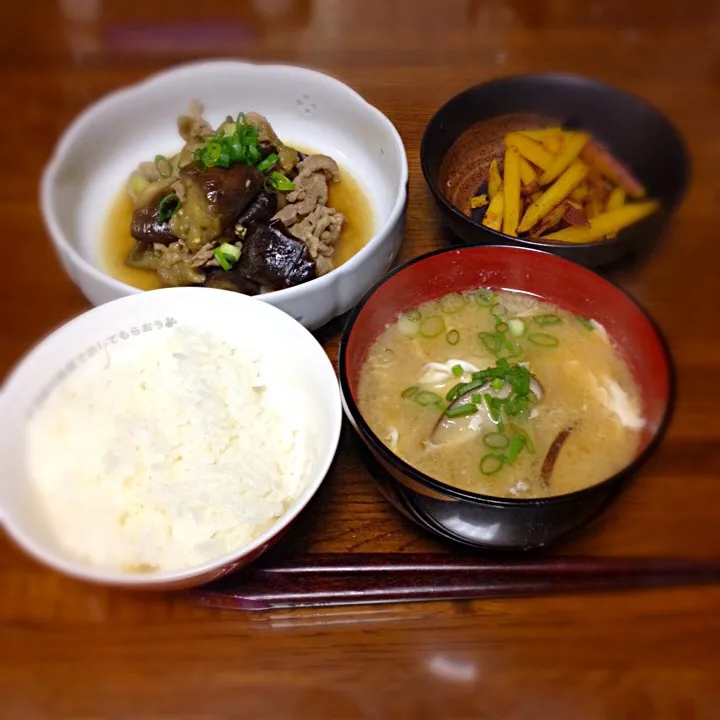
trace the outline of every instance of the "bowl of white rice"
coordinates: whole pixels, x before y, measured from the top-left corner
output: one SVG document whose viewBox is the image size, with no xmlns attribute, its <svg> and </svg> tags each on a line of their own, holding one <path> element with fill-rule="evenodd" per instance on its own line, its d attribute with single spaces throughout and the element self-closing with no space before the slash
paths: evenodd
<svg viewBox="0 0 720 720">
<path fill-rule="evenodd" d="M 31 350 L 8 377 L 0 394 L 0 445 L 4 466 L 0 482 L 0 523 L 19 546 L 47 566 L 80 579 L 106 584 L 159 589 L 190 587 L 215 579 L 249 563 L 277 540 L 314 495 L 328 471 L 337 448 L 341 425 L 341 404 L 335 371 L 321 346 L 307 330 L 280 309 L 246 296 L 205 288 L 173 288 L 132 295 L 92 309 L 59 328 Z"/>
</svg>

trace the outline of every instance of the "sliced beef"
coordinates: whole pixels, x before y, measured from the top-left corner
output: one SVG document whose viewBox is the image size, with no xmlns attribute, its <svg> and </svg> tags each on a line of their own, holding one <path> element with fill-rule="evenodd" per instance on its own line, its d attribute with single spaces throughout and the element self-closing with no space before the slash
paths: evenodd
<svg viewBox="0 0 720 720">
<path fill-rule="evenodd" d="M 261 223 L 252 223 L 247 229 L 243 243 L 243 250 L 235 269 L 238 273 L 261 284 L 266 291 L 277 290 L 301 284 L 316 277 L 316 267 L 306 245 L 292 235 L 282 222 L 273 221 L 268 225 Z"/>
<path fill-rule="evenodd" d="M 133 247 L 124 261 L 127 266 L 139 269 L 156 271 L 160 252 L 154 248 L 154 246 L 140 241 L 136 241 Z"/>
<path fill-rule="evenodd" d="M 343 215 L 333 208 L 327 206 L 329 193 L 328 184 L 340 180 L 340 172 L 337 163 L 329 156 L 319 154 L 308 156 L 297 165 L 298 173 L 294 181 L 295 189 L 286 195 L 287 204 L 278 211 L 274 217 L 283 222 L 289 228 L 292 235 L 304 241 L 308 247 L 312 258 L 316 261 L 316 270 L 318 275 L 322 275 L 333 269 L 332 256 L 341 233 L 345 219 Z"/>
<path fill-rule="evenodd" d="M 153 203 L 142 208 L 136 209 L 133 213 L 131 223 L 131 234 L 136 240 L 146 244 L 161 243 L 159 244 L 167 245 L 177 240 L 170 226 L 167 221 L 160 222 L 158 218 L 160 198 L 157 198 Z"/>
<path fill-rule="evenodd" d="M 312 212 L 292 227 L 291 231 L 294 236 L 304 241 L 308 248 L 311 256 L 315 260 L 318 275 L 322 275 L 332 270 L 334 266 L 331 259 L 336 244 L 342 231 L 344 220 L 344 216 L 334 208 L 318 205 Z"/>
<path fill-rule="evenodd" d="M 202 284 L 205 280 L 205 274 L 193 265 L 193 255 L 181 243 L 177 242 L 167 247 L 157 246 L 159 252 L 157 264 L 157 274 L 162 283 L 166 286 L 181 286 Z"/>
<path fill-rule="evenodd" d="M 256 295 L 260 293 L 261 289 L 260 285 L 252 280 L 242 275 L 235 269 L 228 271 L 217 268 L 208 271 L 204 285 L 206 287 L 222 289 L 249 295 Z"/>
<path fill-rule="evenodd" d="M 177 125 L 179 134 L 187 143 L 201 141 L 208 136 L 214 134 L 213 127 L 202 116 L 204 108 L 202 104 L 196 100 L 192 100 L 189 105 L 188 113 L 178 117 Z"/>
</svg>

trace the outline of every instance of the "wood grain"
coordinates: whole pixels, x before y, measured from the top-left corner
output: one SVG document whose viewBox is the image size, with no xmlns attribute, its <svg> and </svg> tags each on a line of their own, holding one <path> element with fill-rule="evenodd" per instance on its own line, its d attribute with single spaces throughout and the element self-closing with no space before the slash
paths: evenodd
<svg viewBox="0 0 720 720">
<path fill-rule="evenodd" d="M 720 5 L 712 0 L 602 0 L 585 3 L 568 0 L 317 0 L 105 2 L 36 0 L 33 4 L 0 3 L 0 73 L 4 100 L 0 187 L 5 273 L 1 283 L 0 377 L 42 335 L 88 306 L 58 265 L 46 238 L 36 202 L 39 175 L 62 129 L 84 106 L 106 93 L 174 63 L 214 56 L 281 61 L 318 67 L 337 75 L 391 117 L 407 146 L 410 168 L 410 196 L 403 259 L 445 245 L 419 166 L 419 142 L 425 123 L 444 101 L 467 86 L 495 76 L 527 71 L 562 70 L 591 75 L 642 95 L 669 115 L 686 138 L 693 158 L 693 185 L 663 246 L 647 265 L 617 273 L 617 277 L 658 319 L 674 352 L 680 381 L 677 409 L 666 442 L 635 484 L 597 524 L 556 551 L 572 555 L 710 557 L 720 554 L 720 380 L 719 188 L 720 146 Z M 634 593 L 402 605 L 357 610 L 275 611 L 261 616 L 202 608 L 180 595 L 136 595 L 84 586 L 43 570 L 0 535 L 0 718 L 139 718 L 426 718 L 691 719 L 720 717 L 720 589 L 714 587 L 640 591 Z M 324 487 L 282 545 L 296 552 L 440 552 L 448 549 L 407 523 L 383 501 L 360 462 L 346 427 L 340 453 Z M 334 362 L 340 320 L 319 334 Z"/>
</svg>

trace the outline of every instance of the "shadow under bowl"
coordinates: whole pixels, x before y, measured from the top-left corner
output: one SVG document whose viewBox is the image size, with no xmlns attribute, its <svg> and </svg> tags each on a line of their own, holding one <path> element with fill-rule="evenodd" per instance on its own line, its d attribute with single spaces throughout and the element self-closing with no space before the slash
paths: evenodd
<svg viewBox="0 0 720 720">
<path fill-rule="evenodd" d="M 550 73 L 499 78 L 470 88 L 454 97 L 438 110 L 426 127 L 421 141 L 421 164 L 424 175 L 444 223 L 466 244 L 500 244 L 544 250 L 589 267 L 599 267 L 616 263 L 631 254 L 650 253 L 662 235 L 671 215 L 684 196 L 690 178 L 690 160 L 685 144 L 676 128 L 665 116 L 641 98 L 590 78 Z M 660 211 L 622 231 L 613 239 L 581 244 L 562 243 L 515 238 L 487 228 L 461 210 L 469 206 L 469 200 L 486 180 L 490 160 L 503 154 L 503 136 L 510 131 L 554 124 L 586 130 L 607 146 L 616 157 L 630 168 L 646 188 L 648 196 L 660 200 Z"/>
<path fill-rule="evenodd" d="M 600 515 L 657 447 L 669 422 L 674 398 L 674 375 L 670 352 L 654 322 L 637 303 L 622 290 L 590 270 L 548 253 L 509 246 L 475 247 L 438 250 L 415 259 L 394 270 L 369 291 L 350 316 L 342 336 L 339 354 L 339 375 L 345 413 L 366 448 L 365 462 L 384 495 L 406 516 L 437 536 L 470 546 L 489 549 L 527 550 L 548 545 L 583 527 Z M 604 326 L 633 375 L 640 394 L 645 424 L 635 457 L 623 470 L 599 483 L 573 493 L 537 499 L 501 498 L 470 492 L 439 481 L 414 468 L 390 450 L 375 433 L 365 419 L 358 403 L 359 380 L 368 351 L 380 334 L 399 314 L 451 292 L 462 292 L 482 287 L 530 293 L 571 313 L 595 319 Z"/>
</svg>

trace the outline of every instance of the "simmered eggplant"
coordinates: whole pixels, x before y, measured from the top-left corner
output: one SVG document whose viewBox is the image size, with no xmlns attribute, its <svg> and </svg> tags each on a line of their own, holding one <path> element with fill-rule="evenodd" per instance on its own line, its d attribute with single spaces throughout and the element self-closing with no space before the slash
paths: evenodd
<svg viewBox="0 0 720 720">
<path fill-rule="evenodd" d="M 242 254 L 236 266 L 236 270 L 245 276 L 260 282 L 265 290 L 278 290 L 303 283 L 316 277 L 316 268 L 305 243 L 293 237 L 281 221 L 274 221 L 269 224 L 253 223 L 249 225 L 243 243 Z"/>
<path fill-rule="evenodd" d="M 180 178 L 185 188 L 185 199 L 181 208 L 173 217 L 171 221 L 172 231 L 176 237 L 182 239 L 190 250 L 195 252 L 234 225 L 236 219 L 263 187 L 264 175 L 255 168 L 241 164 L 236 164 L 227 169 L 216 166 L 202 170 L 195 164 L 180 170 Z"/>
<path fill-rule="evenodd" d="M 206 279 L 203 285 L 207 287 L 227 290 L 235 292 L 239 292 L 248 295 L 256 295 L 260 293 L 261 287 L 254 281 L 242 275 L 235 269 L 227 271 L 220 268 L 214 268 L 207 273 Z"/>
<path fill-rule="evenodd" d="M 131 224 L 131 233 L 132 237 L 141 242 L 147 244 L 152 244 L 156 243 L 168 245 L 178 239 L 173 233 L 170 226 L 167 221 L 160 221 L 159 216 L 159 209 L 160 197 L 148 206 L 138 209 L 133 212 Z"/>
</svg>

